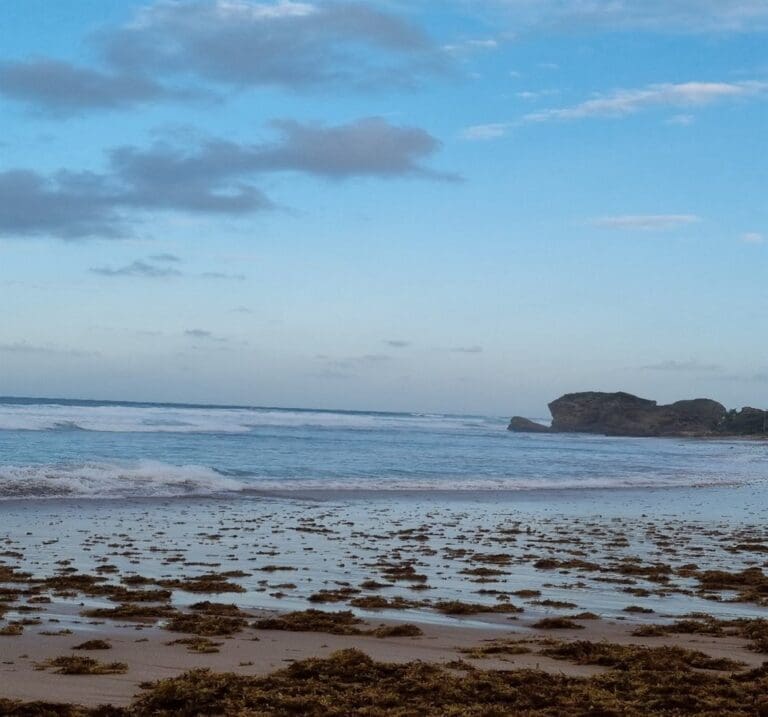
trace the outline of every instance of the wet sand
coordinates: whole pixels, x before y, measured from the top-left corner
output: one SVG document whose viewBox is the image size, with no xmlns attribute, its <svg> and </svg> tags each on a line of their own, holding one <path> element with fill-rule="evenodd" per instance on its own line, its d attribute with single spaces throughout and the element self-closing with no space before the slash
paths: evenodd
<svg viewBox="0 0 768 717">
<path fill-rule="evenodd" d="M 532 630 L 515 635 L 515 639 L 527 640 L 532 653 L 476 659 L 460 651 L 488 644 L 500 638 L 497 630 L 429 625 L 420 638 L 382 638 L 258 630 L 227 638 L 212 638 L 220 644 L 220 652 L 213 654 L 195 654 L 180 646 L 166 644 L 177 637 L 159 629 L 105 626 L 97 634 L 112 645 L 111 650 L 86 653 L 101 660 L 124 662 L 128 667 L 127 673 L 116 675 L 63 675 L 35 670 L 35 665 L 63 654 L 74 654 L 69 648 L 95 636 L 93 630 L 76 630 L 70 635 L 45 638 L 32 632 L 3 642 L 2 697 L 27 701 L 50 700 L 93 706 L 106 703 L 126 706 L 140 690 L 140 683 L 176 676 L 187 670 L 204 667 L 221 672 L 232 672 L 243 675 L 266 675 L 295 661 L 313 657 L 327 657 L 338 650 L 351 647 L 358 648 L 375 660 L 398 663 L 420 660 L 445 665 L 459 659 L 487 670 L 533 669 L 582 677 L 605 672 L 608 668 L 592 665 L 580 665 L 540 655 L 537 640 L 552 638 L 552 632 Z M 635 638 L 626 624 L 602 623 L 588 626 L 588 630 L 565 630 L 557 632 L 556 639 L 567 641 L 581 639 L 647 646 L 673 645 L 704 652 L 713 657 L 735 660 L 752 668 L 759 667 L 765 657 L 748 649 L 746 639 L 687 635 L 662 638 Z"/>
<path fill-rule="evenodd" d="M 418 660 L 454 667 L 458 660 L 483 670 L 533 669 L 581 677 L 605 673 L 611 667 L 542 655 L 551 645 L 579 641 L 650 647 L 675 646 L 742 663 L 741 671 L 761 666 L 768 646 L 747 635 L 745 625 L 763 627 L 768 607 L 768 528 L 763 519 L 766 493 L 760 486 L 747 488 L 640 491 L 568 491 L 522 494 L 317 494 L 201 499 L 0 502 L 0 632 L 0 698 L 67 702 L 89 706 L 105 703 L 124 706 L 143 691 L 139 685 L 201 667 L 247 675 L 266 675 L 298 661 L 354 647 L 378 661 L 403 663 Z M 350 634 L 264 629 L 258 620 L 308 610 L 351 614 Z M 81 675 L 59 674 L 46 660 L 74 654 L 125 666 L 119 674 Z M 405 624 L 415 627 L 416 636 L 374 636 L 365 632 Z M 674 625 L 694 612 L 696 625 L 668 634 L 648 627 Z M 95 639 L 107 640 L 109 650 L 72 650 L 73 646 Z M 154 618 L 112 610 L 125 605 L 158 610 Z M 190 652 L 190 645 L 166 643 L 198 637 L 205 652 Z M 197 616 L 188 629 L 172 629 L 176 617 Z M 554 618 L 572 627 L 554 628 L 539 621 Z"/>
</svg>

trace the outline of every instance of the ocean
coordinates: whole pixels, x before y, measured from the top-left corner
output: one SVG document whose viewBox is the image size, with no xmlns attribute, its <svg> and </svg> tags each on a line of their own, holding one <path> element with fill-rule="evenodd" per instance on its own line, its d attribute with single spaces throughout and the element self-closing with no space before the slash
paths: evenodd
<svg viewBox="0 0 768 717">
<path fill-rule="evenodd" d="M 215 406 L 56 399 L 0 398 L 0 499 L 168 497 L 265 493 L 288 494 L 309 491 L 525 491 L 725 486 L 765 483 L 768 478 L 768 447 L 764 443 L 740 441 L 610 438 L 602 436 L 515 434 L 506 431 L 507 417 L 233 406 Z"/>
</svg>

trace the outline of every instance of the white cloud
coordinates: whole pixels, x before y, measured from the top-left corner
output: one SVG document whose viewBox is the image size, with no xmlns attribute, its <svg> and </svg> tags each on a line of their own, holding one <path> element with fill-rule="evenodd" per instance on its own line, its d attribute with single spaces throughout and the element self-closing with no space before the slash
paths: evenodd
<svg viewBox="0 0 768 717">
<path fill-rule="evenodd" d="M 762 233 L 756 232 L 750 232 L 743 234 L 741 238 L 744 243 L 753 244 L 762 244 L 766 242 L 766 237 Z"/>
<path fill-rule="evenodd" d="M 701 218 L 695 215 L 685 214 L 668 214 L 664 215 L 625 215 L 601 217 L 592 220 L 591 224 L 598 227 L 612 229 L 645 230 L 665 230 L 693 224 L 700 222 Z"/>
<path fill-rule="evenodd" d="M 52 355 L 56 355 L 76 357 L 88 357 L 99 356 L 100 352 L 92 351 L 66 349 L 48 345 L 44 346 L 30 344 L 25 341 L 18 341 L 11 343 L 0 343 L 0 352 L 4 353 L 19 354 Z"/>
<path fill-rule="evenodd" d="M 656 84 L 637 89 L 620 90 L 604 95 L 600 95 L 572 106 L 545 110 L 526 115 L 524 119 L 529 122 L 543 122 L 555 120 L 576 120 L 588 118 L 619 118 L 635 114 L 645 109 L 656 107 L 699 107 L 713 104 L 718 102 L 756 97 L 768 93 L 768 82 L 754 81 L 730 82 L 696 82 Z"/>
<path fill-rule="evenodd" d="M 447 52 L 460 54 L 461 53 L 488 50 L 496 50 L 499 46 L 499 41 L 495 39 L 490 38 L 488 39 L 472 39 L 461 42 L 444 45 L 442 49 Z"/>
<path fill-rule="evenodd" d="M 491 123 L 471 126 L 464 129 L 461 134 L 461 138 L 472 141 L 483 141 L 501 138 L 506 134 L 512 123 Z"/>
<path fill-rule="evenodd" d="M 472 345 L 468 346 L 458 346 L 450 349 L 450 351 L 454 353 L 473 354 L 478 354 L 483 352 L 483 348 L 478 345 Z"/>
<path fill-rule="evenodd" d="M 521 91 L 516 93 L 516 96 L 520 99 L 534 101 L 532 100 L 537 100 L 543 97 L 551 96 L 559 94 L 559 90 L 553 89 L 544 89 L 546 90 L 530 91 Z"/>
<path fill-rule="evenodd" d="M 256 4 L 242 0 L 219 0 L 216 4 L 216 10 L 221 16 L 240 18 L 246 20 L 254 20 L 290 17 L 303 17 L 317 12 L 317 6 L 308 3 L 294 2 L 287 0 L 282 0 L 274 5 L 266 4 Z"/>
<path fill-rule="evenodd" d="M 768 28 L 768 4 L 763 0 L 488 0 L 488 6 L 503 9 L 516 29 L 523 27 L 543 28 L 566 32 L 576 29 L 604 31 L 650 31 L 671 33 L 730 32 L 753 32 Z"/>
<path fill-rule="evenodd" d="M 715 364 L 702 363 L 694 359 L 684 361 L 669 360 L 654 364 L 640 367 L 644 370 L 680 372 L 717 372 L 722 370 L 720 366 Z"/>
<path fill-rule="evenodd" d="M 666 124 L 672 125 L 683 126 L 687 126 L 691 125 L 695 121 L 695 117 L 690 114 L 678 114 L 673 116 L 666 120 Z"/>
</svg>

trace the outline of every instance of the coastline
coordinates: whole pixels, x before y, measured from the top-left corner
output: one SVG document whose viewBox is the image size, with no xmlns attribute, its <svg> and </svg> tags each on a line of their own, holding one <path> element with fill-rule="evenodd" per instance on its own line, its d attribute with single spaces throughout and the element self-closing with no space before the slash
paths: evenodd
<svg viewBox="0 0 768 717">
<path fill-rule="evenodd" d="M 9 598 L 0 627 L 27 621 L 20 635 L 0 636 L 5 662 L 0 668 L 4 698 L 49 700 L 51 683 L 62 700 L 89 705 L 107 702 L 123 706 L 140 693 L 139 684 L 202 666 L 249 675 L 265 675 L 296 660 L 328 656 L 336 649 L 357 648 L 378 661 L 451 664 L 462 659 L 484 670 L 535 669 L 587 678 L 608 669 L 542 657 L 547 640 L 604 642 L 653 648 L 671 645 L 758 666 L 763 659 L 738 635 L 666 635 L 639 639 L 631 633 L 643 626 L 673 623 L 691 613 L 705 613 L 718 620 L 767 620 L 768 606 L 739 598 L 737 590 L 706 589 L 701 577 L 708 569 L 733 573 L 766 563 L 765 554 L 734 548 L 740 544 L 768 546 L 768 532 L 762 519 L 767 487 L 759 483 L 736 487 L 486 492 L 328 492 L 296 495 L 113 499 L 58 499 L 0 502 L 3 548 L 0 566 L 31 577 L 0 584 Z M 168 642 L 191 636 L 167 631 L 168 618 L 88 617 L 81 612 L 110 609 L 141 594 L 133 591 L 169 590 L 169 598 L 149 605 L 168 605 L 168 615 L 190 615 L 201 601 L 237 606 L 246 623 L 232 635 L 208 636 L 219 652 L 198 654 Z M 414 625 L 424 634 L 414 637 L 383 637 L 253 629 L 258 618 L 317 609 L 329 613 L 351 612 L 363 633 L 382 625 Z M 37 664 L 72 652 L 71 646 L 88 639 L 107 639 L 113 649 L 94 657 L 126 663 L 126 674 L 89 676 L 51 675 L 41 682 Z M 524 654 L 469 658 L 462 650 L 482 647 L 490 640 L 532 640 Z M 553 631 L 534 627 L 541 619 L 574 617 L 575 628 Z M 199 578 L 208 574 L 227 576 L 214 578 L 210 594 Z M 384 598 L 383 608 L 360 607 L 372 598 Z M 79 589 L 68 577 L 91 576 Z"/>
<path fill-rule="evenodd" d="M 542 655 L 540 650 L 553 639 L 567 643 L 580 640 L 651 648 L 671 647 L 705 653 L 713 658 L 742 662 L 747 670 L 759 668 L 765 657 L 749 649 L 749 641 L 743 638 L 690 635 L 639 638 L 631 634 L 636 624 L 607 621 L 591 624 L 584 620 L 585 629 L 551 631 L 528 629 L 502 635 L 496 629 L 470 628 L 460 625 L 424 625 L 422 636 L 383 638 L 335 635 L 323 633 L 250 630 L 233 636 L 212 638 L 220 652 L 201 654 L 167 643 L 180 636 L 146 625 L 85 627 L 70 634 L 44 639 L 35 634 L 3 639 L 3 659 L 0 671 L 3 687 L 0 698 L 24 701 L 53 701 L 94 707 L 105 704 L 125 706 L 142 693 L 142 684 L 178 676 L 190 670 L 205 668 L 215 672 L 263 676 L 298 661 L 314 658 L 327 658 L 339 650 L 354 648 L 379 662 L 398 663 L 417 661 L 448 667 L 459 660 L 480 670 L 534 670 L 556 675 L 584 678 L 608 673 L 609 667 L 569 662 Z M 77 654 L 71 646 L 98 637 L 112 645 L 108 651 L 81 653 L 126 664 L 128 668 L 123 675 L 62 675 L 48 670 L 42 674 L 35 666 L 63 654 Z M 509 639 L 531 651 L 520 654 L 493 654 L 473 656 L 471 651 L 498 644 L 500 640 Z M 371 625 L 394 624 L 390 621 L 376 619 Z"/>
</svg>

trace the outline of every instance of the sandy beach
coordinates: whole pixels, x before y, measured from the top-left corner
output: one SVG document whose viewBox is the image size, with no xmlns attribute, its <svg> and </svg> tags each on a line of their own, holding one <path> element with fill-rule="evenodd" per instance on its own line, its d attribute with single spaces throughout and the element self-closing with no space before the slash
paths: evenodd
<svg viewBox="0 0 768 717">
<path fill-rule="evenodd" d="M 761 667 L 768 651 L 768 531 L 761 519 L 762 486 L 642 491 L 557 491 L 518 493 L 327 492 L 291 496 L 261 495 L 233 498 L 7 501 L 1 504 L 0 698 L 7 714 L 39 714 L 21 704 L 37 701 L 94 707 L 107 703 L 135 714 L 156 714 L 135 701 L 152 693 L 151 684 L 201 668 L 255 680 L 315 658 L 332 661 L 354 648 L 378 663 L 430 664 L 454 676 L 532 671 L 531 685 L 544 673 L 576 679 L 577 686 L 625 672 L 641 680 L 652 674 L 634 662 L 674 659 L 675 675 L 701 675 L 704 680 L 733 680 Z M 380 704 L 372 714 L 443 714 L 445 710 L 425 711 L 403 694 L 402 713 Z M 508 705 L 501 714 L 556 714 L 556 706 L 525 712 Z M 642 713 L 628 690 L 624 714 Z M 602 654 L 621 646 L 630 651 L 617 657 Z M 684 714 L 708 714 L 698 702 Z M 275 704 L 262 714 L 290 714 Z M 500 714 L 490 707 L 466 714 Z"/>
<path fill-rule="evenodd" d="M 0 0 L 0 133 L 0 717 L 768 717 L 768 342 L 766 338 L 768 246 L 768 0 Z"/>
</svg>

